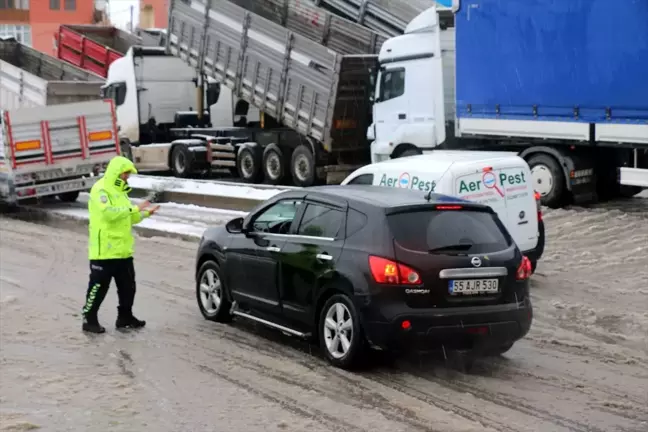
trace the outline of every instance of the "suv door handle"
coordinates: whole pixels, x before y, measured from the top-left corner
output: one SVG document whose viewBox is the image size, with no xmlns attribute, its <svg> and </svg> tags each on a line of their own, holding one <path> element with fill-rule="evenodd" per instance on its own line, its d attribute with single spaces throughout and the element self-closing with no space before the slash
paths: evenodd
<svg viewBox="0 0 648 432">
<path fill-rule="evenodd" d="M 265 248 L 267 249 L 265 250 L 272 252 L 280 252 L 281 250 L 281 248 L 276 246 L 270 246 Z"/>
<path fill-rule="evenodd" d="M 406 119 L 406 114 L 402 113 L 400 113 L 399 115 L 398 113 L 398 118 L 401 119 Z"/>
<path fill-rule="evenodd" d="M 320 253 L 322 254 L 317 254 L 316 257 L 317 259 L 325 261 L 330 261 L 334 258 L 332 256 L 326 253 Z"/>
</svg>

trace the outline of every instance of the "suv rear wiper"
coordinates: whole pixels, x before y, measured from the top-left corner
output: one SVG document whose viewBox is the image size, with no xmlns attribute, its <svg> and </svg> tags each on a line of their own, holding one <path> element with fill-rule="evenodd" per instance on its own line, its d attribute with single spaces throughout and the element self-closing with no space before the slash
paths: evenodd
<svg viewBox="0 0 648 432">
<path fill-rule="evenodd" d="M 433 254 L 435 253 L 439 253 L 449 251 L 467 251 L 472 248 L 472 244 L 463 243 L 465 244 L 455 244 L 443 246 L 431 249 L 428 250 L 428 252 Z"/>
</svg>

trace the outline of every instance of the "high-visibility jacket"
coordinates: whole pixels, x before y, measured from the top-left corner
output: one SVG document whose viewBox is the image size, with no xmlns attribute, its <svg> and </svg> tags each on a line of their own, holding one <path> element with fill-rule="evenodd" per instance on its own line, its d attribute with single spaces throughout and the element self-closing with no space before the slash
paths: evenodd
<svg viewBox="0 0 648 432">
<path fill-rule="evenodd" d="M 139 207 L 131 203 L 128 194 L 131 190 L 128 184 L 119 177 L 123 172 L 137 173 L 135 166 L 130 160 L 122 156 L 116 156 L 108 164 L 104 176 L 95 183 L 90 192 L 90 198 L 88 203 L 89 217 L 89 260 L 98 260 L 128 258 L 133 256 L 134 248 L 134 239 L 131 227 L 150 215 L 148 211 L 140 211 Z"/>
</svg>

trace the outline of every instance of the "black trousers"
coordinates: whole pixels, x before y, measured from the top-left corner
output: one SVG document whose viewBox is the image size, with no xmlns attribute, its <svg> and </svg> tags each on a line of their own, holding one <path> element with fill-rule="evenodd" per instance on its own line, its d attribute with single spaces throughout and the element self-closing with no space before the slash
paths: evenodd
<svg viewBox="0 0 648 432">
<path fill-rule="evenodd" d="M 119 316 L 126 317 L 132 316 L 132 308 L 136 291 L 135 273 L 133 257 L 121 259 L 91 260 L 89 281 L 83 313 L 88 320 L 96 320 L 99 309 L 109 289 L 110 284 L 113 278 L 117 287 L 118 300 L 119 300 L 118 312 Z"/>
</svg>

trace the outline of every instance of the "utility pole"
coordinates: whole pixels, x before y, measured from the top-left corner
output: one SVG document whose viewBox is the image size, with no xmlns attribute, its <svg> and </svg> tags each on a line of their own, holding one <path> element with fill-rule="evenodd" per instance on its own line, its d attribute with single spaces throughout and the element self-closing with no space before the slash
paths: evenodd
<svg viewBox="0 0 648 432">
<path fill-rule="evenodd" d="M 133 33 L 134 29 L 134 7 L 132 4 L 130 7 L 130 22 L 129 29 L 130 27 L 130 32 Z"/>
</svg>

